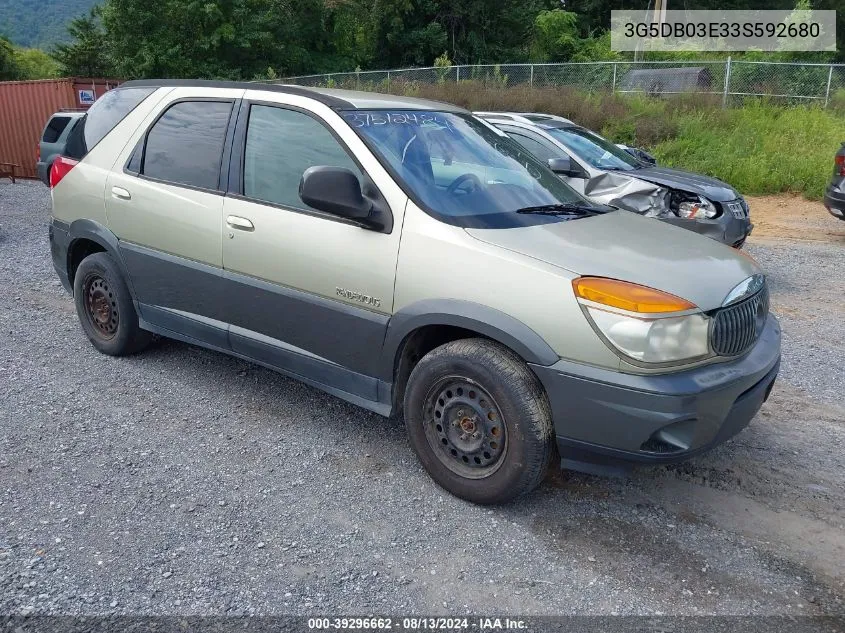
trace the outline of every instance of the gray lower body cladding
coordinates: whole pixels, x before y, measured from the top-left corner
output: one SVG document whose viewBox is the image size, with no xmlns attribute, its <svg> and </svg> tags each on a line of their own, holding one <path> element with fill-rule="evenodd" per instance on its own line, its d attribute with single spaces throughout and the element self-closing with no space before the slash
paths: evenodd
<svg viewBox="0 0 845 633">
<path fill-rule="evenodd" d="M 140 247 L 122 249 L 121 265 L 144 269 L 135 277 L 136 305 L 145 329 L 257 362 L 288 374 L 383 415 L 389 413 L 392 387 L 387 376 L 378 380 L 376 365 L 366 363 L 354 349 L 379 350 L 389 321 L 384 316 L 368 314 L 363 318 L 359 309 L 334 310 L 321 299 L 309 307 L 295 291 L 271 292 L 266 283 L 220 272 L 212 275 L 204 266 L 174 267 Z M 561 457 L 581 462 L 617 459 L 661 462 L 684 459 L 727 439 L 747 425 L 768 395 L 777 374 L 780 355 L 780 329 L 772 316 L 754 349 L 740 359 L 668 375 L 638 376 L 561 361 L 551 365 L 528 363 L 544 385 L 551 403 Z M 50 241 L 54 267 L 65 289 L 73 290 L 68 275 L 68 250 L 72 238 L 68 226 L 58 221 L 50 225 Z M 213 303 L 219 314 L 205 305 L 211 297 L 221 294 L 228 299 Z M 301 331 L 297 323 L 311 323 L 320 326 Z M 338 340 L 340 332 L 353 335 Z M 243 310 L 246 305 L 260 310 Z"/>
<path fill-rule="evenodd" d="M 49 228 L 49 240 L 54 268 L 63 286 L 67 292 L 72 293 L 72 285 L 68 276 L 68 250 L 70 243 L 69 226 L 61 222 L 51 221 Z"/>
<path fill-rule="evenodd" d="M 552 408 L 559 450 L 565 465 L 577 466 L 567 460 L 588 464 L 612 464 L 620 461 L 651 462 L 669 462 L 682 460 L 704 451 L 730 438 L 747 426 L 769 394 L 777 376 L 780 360 L 780 329 L 776 319 L 771 315 L 760 338 L 750 352 L 738 359 L 667 375 L 637 376 L 561 361 L 550 367 L 531 366 L 545 387 Z"/>
</svg>

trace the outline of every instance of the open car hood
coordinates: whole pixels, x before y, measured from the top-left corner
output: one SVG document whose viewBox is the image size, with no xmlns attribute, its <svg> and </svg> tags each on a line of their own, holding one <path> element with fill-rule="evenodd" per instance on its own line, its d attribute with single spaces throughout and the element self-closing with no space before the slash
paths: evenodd
<svg viewBox="0 0 845 633">
<path fill-rule="evenodd" d="M 762 271 L 750 259 L 738 254 L 729 247 L 684 229 L 651 220 L 629 211 L 616 211 L 592 217 L 510 229 L 465 229 L 474 238 L 548 263 L 579 275 L 599 276 L 623 280 L 665 291 L 692 302 L 705 311 L 720 307 L 731 290 L 746 278 Z M 561 292 L 571 292 L 570 288 L 561 288 Z"/>
</svg>

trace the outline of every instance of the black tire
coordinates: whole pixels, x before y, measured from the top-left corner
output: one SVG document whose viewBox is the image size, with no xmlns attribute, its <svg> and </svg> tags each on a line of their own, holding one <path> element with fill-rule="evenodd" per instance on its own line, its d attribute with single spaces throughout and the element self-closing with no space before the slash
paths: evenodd
<svg viewBox="0 0 845 633">
<path fill-rule="evenodd" d="M 404 419 L 412 447 L 426 470 L 439 485 L 456 496 L 480 504 L 504 503 L 533 490 L 545 476 L 554 450 L 553 427 L 548 401 L 540 383 L 521 358 L 503 345 L 484 339 L 463 339 L 444 344 L 422 358 L 410 375 L 404 397 Z"/>
<path fill-rule="evenodd" d="M 95 348 L 102 353 L 114 356 L 122 356 L 134 354 L 144 349 L 152 339 L 152 335 L 139 327 L 137 314 L 128 287 L 118 267 L 107 253 L 99 252 L 88 256 L 80 263 L 74 278 L 74 300 L 77 313 L 83 330 Z"/>
</svg>

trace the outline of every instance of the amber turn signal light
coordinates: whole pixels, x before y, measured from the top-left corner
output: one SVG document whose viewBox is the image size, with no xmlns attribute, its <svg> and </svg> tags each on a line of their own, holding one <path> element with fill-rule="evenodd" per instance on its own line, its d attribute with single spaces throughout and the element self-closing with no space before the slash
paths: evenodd
<svg viewBox="0 0 845 633">
<path fill-rule="evenodd" d="M 608 278 L 594 277 L 582 277 L 575 279 L 572 283 L 576 296 L 596 303 L 637 313 L 662 313 L 679 312 L 698 308 L 695 304 L 671 294 L 645 286 Z"/>
</svg>

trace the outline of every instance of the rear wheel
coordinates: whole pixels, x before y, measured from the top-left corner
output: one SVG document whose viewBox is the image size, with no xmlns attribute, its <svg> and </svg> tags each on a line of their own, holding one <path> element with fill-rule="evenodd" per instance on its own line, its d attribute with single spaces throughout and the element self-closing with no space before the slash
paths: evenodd
<svg viewBox="0 0 845 633">
<path fill-rule="evenodd" d="M 547 471 L 553 450 L 553 430 L 549 405 L 540 383 L 524 362 L 509 349 L 487 339 L 466 339 L 448 343 L 430 352 L 419 362 L 410 375 L 404 401 L 405 423 L 413 449 L 428 472 L 439 485 L 459 497 L 478 503 L 503 503 L 532 490 L 538 485 Z"/>
<path fill-rule="evenodd" d="M 97 350 L 108 355 L 119 356 L 137 353 L 146 347 L 153 336 L 139 327 L 137 315 L 127 285 L 114 261 L 108 254 L 100 252 L 88 256 L 80 263 L 74 278 L 74 300 L 78 316 L 84 332 Z"/>
</svg>

